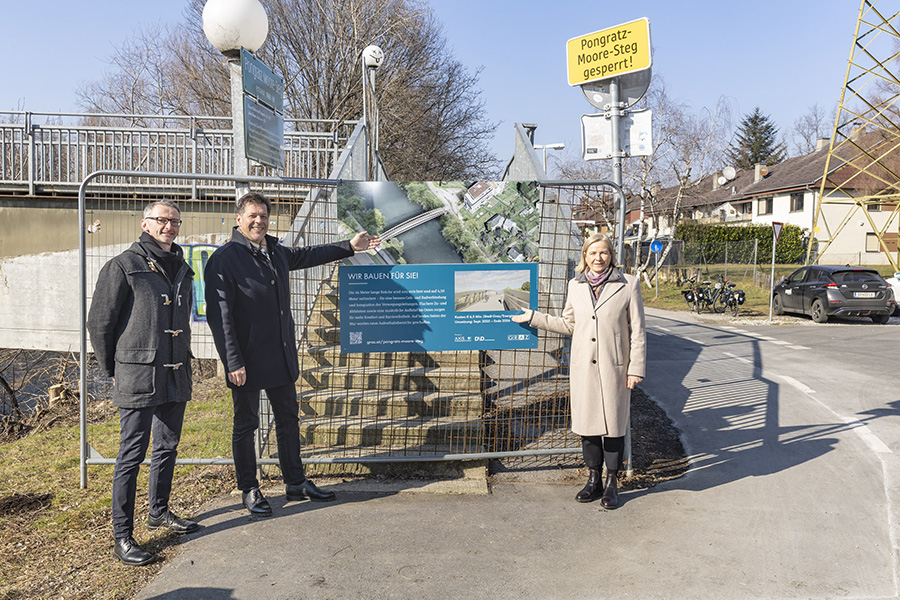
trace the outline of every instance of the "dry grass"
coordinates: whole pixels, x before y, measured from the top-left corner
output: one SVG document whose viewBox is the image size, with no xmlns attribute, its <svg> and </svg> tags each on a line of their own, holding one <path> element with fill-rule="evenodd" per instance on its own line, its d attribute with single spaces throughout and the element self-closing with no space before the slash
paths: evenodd
<svg viewBox="0 0 900 600">
<path fill-rule="evenodd" d="M 89 468 L 88 489 L 80 490 L 79 451 L 79 432 L 77 422 L 77 406 L 66 405 L 48 410 L 32 422 L 29 435 L 0 446 L 0 570 L 0 600 L 130 598 L 177 553 L 178 536 L 159 530 L 151 532 L 146 530 L 147 507 L 147 469 L 142 469 L 138 486 L 135 537 L 146 549 L 159 554 L 160 560 L 148 567 L 130 568 L 122 565 L 112 557 L 111 508 L 112 466 L 94 466 Z M 172 506 L 173 512 L 190 517 L 207 501 L 233 489 L 233 473 L 231 467 L 180 467 L 176 469 Z M 225 403 L 224 385 L 200 385 L 197 407 L 204 407 L 204 399 Z"/>
</svg>

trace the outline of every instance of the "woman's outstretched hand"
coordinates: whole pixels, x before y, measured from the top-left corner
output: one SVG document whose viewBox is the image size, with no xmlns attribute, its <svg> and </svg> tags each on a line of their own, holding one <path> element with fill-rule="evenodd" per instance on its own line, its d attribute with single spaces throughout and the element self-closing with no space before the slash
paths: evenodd
<svg viewBox="0 0 900 600">
<path fill-rule="evenodd" d="M 511 321 L 518 323 L 528 323 L 531 319 L 533 315 L 533 310 L 527 310 L 520 314 L 511 315 Z"/>
</svg>

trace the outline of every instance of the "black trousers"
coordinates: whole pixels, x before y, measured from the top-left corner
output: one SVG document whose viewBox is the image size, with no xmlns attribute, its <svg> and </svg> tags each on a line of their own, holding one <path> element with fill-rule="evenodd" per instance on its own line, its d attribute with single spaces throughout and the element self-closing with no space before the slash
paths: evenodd
<svg viewBox="0 0 900 600">
<path fill-rule="evenodd" d="M 582 445 L 585 464 L 591 469 L 595 469 L 600 470 L 604 463 L 608 472 L 618 471 L 622 460 L 622 454 L 624 450 L 624 437 L 586 436 L 582 436 Z"/>
<path fill-rule="evenodd" d="M 293 383 L 265 390 L 274 415 L 279 462 L 285 484 L 296 485 L 306 480 L 300 454 L 299 409 L 295 387 Z M 238 488 L 244 493 L 260 485 L 256 476 L 257 462 L 255 446 L 255 433 L 259 426 L 259 408 L 260 390 L 244 390 L 240 388 L 232 388 L 234 411 L 232 446 Z"/>
<path fill-rule="evenodd" d="M 169 402 L 154 407 L 135 409 L 120 408 L 120 446 L 113 477 L 112 504 L 113 534 L 117 540 L 131 536 L 133 531 L 136 490 L 140 466 L 144 459 L 152 436 L 153 444 L 149 477 L 149 510 L 152 515 L 159 516 L 167 510 L 186 405 L 184 402 Z"/>
</svg>

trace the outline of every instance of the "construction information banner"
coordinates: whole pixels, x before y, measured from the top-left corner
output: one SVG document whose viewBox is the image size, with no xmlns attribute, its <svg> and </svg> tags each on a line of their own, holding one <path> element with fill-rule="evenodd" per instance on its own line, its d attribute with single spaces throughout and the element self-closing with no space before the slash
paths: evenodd
<svg viewBox="0 0 900 600">
<path fill-rule="evenodd" d="M 442 264 L 367 266 L 343 265 L 339 266 L 341 353 L 441 351 L 463 351 L 487 349 L 525 349 L 537 347 L 536 330 L 514 322 L 509 317 L 529 308 L 536 308 L 538 265 L 534 263 L 481 263 L 477 264 Z"/>
</svg>

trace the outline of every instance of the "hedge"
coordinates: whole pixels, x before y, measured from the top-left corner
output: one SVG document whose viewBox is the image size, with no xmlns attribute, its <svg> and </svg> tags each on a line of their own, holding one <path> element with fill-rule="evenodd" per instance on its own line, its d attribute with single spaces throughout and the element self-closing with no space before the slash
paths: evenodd
<svg viewBox="0 0 900 600">
<path fill-rule="evenodd" d="M 748 225 L 702 224 L 694 221 L 682 221 L 676 226 L 675 237 L 685 242 L 685 259 L 690 262 L 699 262 L 702 257 L 707 263 L 725 262 L 725 243 L 758 240 L 757 253 L 757 263 L 766 263 L 772 260 L 773 226 L 760 224 Z M 802 263 L 805 259 L 809 239 L 798 225 L 785 224 L 781 231 L 776 249 L 775 262 L 782 264 Z M 737 255 L 732 246 L 728 252 L 728 262 L 749 262 L 753 256 L 744 257 Z"/>
</svg>

